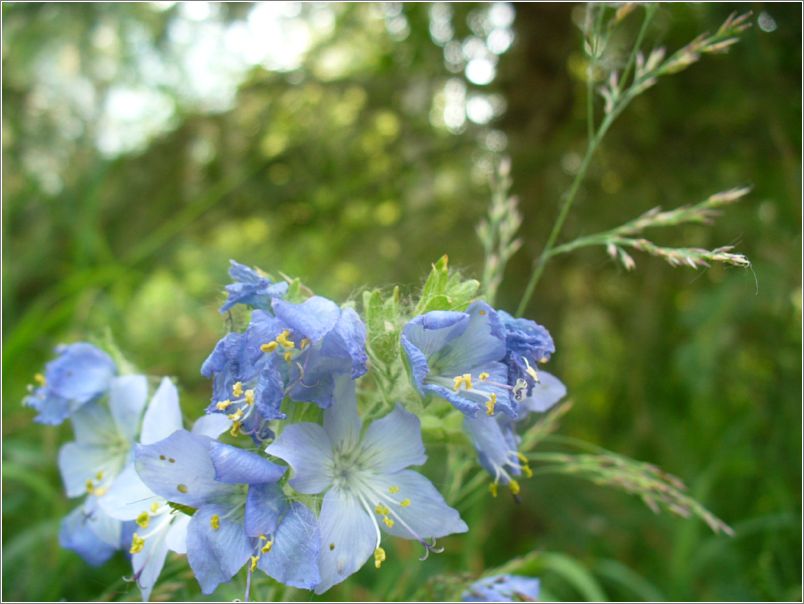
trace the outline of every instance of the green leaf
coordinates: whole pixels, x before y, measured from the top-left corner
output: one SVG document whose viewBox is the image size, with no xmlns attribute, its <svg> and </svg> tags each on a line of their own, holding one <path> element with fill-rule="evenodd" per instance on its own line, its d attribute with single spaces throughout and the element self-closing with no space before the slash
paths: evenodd
<svg viewBox="0 0 804 604">
<path fill-rule="evenodd" d="M 434 310 L 462 310 L 466 308 L 476 294 L 480 286 L 479 282 L 473 279 L 465 280 L 456 272 L 450 273 L 448 266 L 448 258 L 445 254 L 434 265 L 423 287 L 420 298 L 415 310 L 416 316 Z"/>
<path fill-rule="evenodd" d="M 399 329 L 400 317 L 399 288 L 395 287 L 391 295 L 384 299 L 381 290 L 366 291 L 363 295 L 363 305 L 367 329 L 367 341 L 372 355 L 387 365 L 391 365 L 399 355 Z"/>
</svg>

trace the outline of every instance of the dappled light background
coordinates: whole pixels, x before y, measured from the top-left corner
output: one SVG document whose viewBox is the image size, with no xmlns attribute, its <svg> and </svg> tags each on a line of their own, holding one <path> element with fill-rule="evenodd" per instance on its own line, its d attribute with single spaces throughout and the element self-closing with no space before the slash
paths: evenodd
<svg viewBox="0 0 804 604">
<path fill-rule="evenodd" d="M 483 258 L 474 230 L 489 202 L 488 175 L 503 154 L 512 157 L 513 190 L 524 214 L 522 249 L 508 267 L 497 304 L 513 313 L 585 147 L 585 56 L 580 45 L 584 6 L 564 4 L 151 3 L 3 4 L 3 577 L 5 599 L 138 599 L 123 555 L 97 570 L 57 546 L 58 519 L 72 508 L 57 477 L 56 452 L 71 430 L 32 425 L 33 412 L 20 405 L 27 386 L 57 343 L 86 339 L 116 344 L 144 373 L 177 376 L 187 417 L 200 414 L 211 390 L 198 368 L 226 327 L 218 314 L 229 258 L 300 278 L 317 293 L 339 300 L 355 297 L 363 286 L 402 285 L 403 292 L 415 292 L 433 261 L 444 253 L 469 276 L 479 276 Z M 752 27 L 728 55 L 709 57 L 637 99 L 607 137 L 565 228 L 565 239 L 613 227 L 656 205 L 673 208 L 737 185 L 751 185 L 754 191 L 710 228 L 690 225 L 664 234 L 664 243 L 712 248 L 731 243 L 753 260 L 753 271 L 719 267 L 697 272 L 636 255 L 637 269 L 628 274 L 597 248 L 560 258 L 549 266 L 525 315 L 550 329 L 558 346 L 551 370 L 566 382 L 574 404 L 561 432 L 660 466 L 687 481 L 691 493 L 737 530 L 736 538 L 713 536 L 701 521 L 653 515 L 638 499 L 566 477 L 537 476 L 524 487 L 522 503 L 487 497 L 470 510 L 470 534 L 450 541 L 453 555 L 421 564 L 407 544 L 395 545 L 394 564 L 365 570 L 326 595 L 338 599 L 398 598 L 438 572 L 478 573 L 535 549 L 567 556 L 541 579 L 558 598 L 718 600 L 793 600 L 801 598 L 801 207 L 801 6 L 753 3 Z M 704 31 L 714 31 L 737 4 L 662 6 L 645 40 L 676 49 Z M 160 599 L 200 597 L 185 561 L 171 560 L 153 596 Z M 611 43 L 627 52 L 640 20 L 629 16 Z"/>
</svg>

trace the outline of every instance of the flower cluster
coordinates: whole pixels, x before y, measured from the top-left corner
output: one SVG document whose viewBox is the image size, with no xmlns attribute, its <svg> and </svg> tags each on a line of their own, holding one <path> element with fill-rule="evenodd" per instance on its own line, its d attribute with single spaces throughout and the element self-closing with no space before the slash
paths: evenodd
<svg viewBox="0 0 804 604">
<path fill-rule="evenodd" d="M 371 559 L 378 570 L 386 559 L 385 537 L 413 540 L 423 548 L 422 559 L 444 550 L 436 540 L 470 529 L 420 469 L 428 461 L 419 416 L 409 411 L 439 399 L 458 409 L 482 467 L 491 474 L 493 495 L 500 483 L 519 493 L 518 476 L 532 472 L 519 447 L 518 426 L 532 413 L 544 412 L 566 393 L 560 381 L 538 368 L 556 350 L 547 330 L 533 322 L 514 318 L 478 299 L 463 310 L 439 309 L 400 318 L 397 361 L 409 368 L 410 384 L 398 383 L 399 399 L 387 402 L 358 381 L 369 370 L 366 325 L 355 310 L 274 280 L 258 271 L 232 261 L 223 314 L 241 306 L 244 326 L 223 336 L 201 366 L 201 373 L 212 380 L 212 400 L 190 430 L 184 428 L 176 386 L 167 377 L 158 383 L 142 375 L 124 374 L 107 354 L 86 342 L 60 347 L 24 402 L 38 411 L 37 421 L 54 424 L 70 418 L 76 437 L 60 449 L 59 464 L 68 497 L 84 497 L 82 502 L 62 523 L 60 542 L 94 564 L 101 564 L 118 549 L 128 553 L 143 599 L 147 601 L 170 551 L 185 556 L 204 594 L 210 594 L 245 568 L 247 599 L 253 575 L 258 571 L 283 584 L 321 594 L 359 570 Z M 500 583 L 485 581 L 469 589 L 467 598 L 502 593 Z M 528 582 L 510 588 L 527 595 L 536 593 Z M 360 419 L 370 407 L 373 422 Z"/>
</svg>

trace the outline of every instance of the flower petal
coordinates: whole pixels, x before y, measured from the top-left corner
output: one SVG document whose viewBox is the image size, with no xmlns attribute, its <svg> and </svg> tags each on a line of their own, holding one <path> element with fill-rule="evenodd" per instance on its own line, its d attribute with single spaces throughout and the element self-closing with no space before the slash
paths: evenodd
<svg viewBox="0 0 804 604">
<path fill-rule="evenodd" d="M 251 554 L 251 543 L 244 530 L 242 515 L 232 514 L 229 507 L 218 505 L 204 505 L 194 514 L 188 526 L 187 539 L 187 552 L 188 560 L 204 594 L 210 595 L 220 583 L 228 582 L 244 565 Z M 213 528 L 211 520 L 213 515 L 218 515 L 217 528 Z"/>
<path fill-rule="evenodd" d="M 210 441 L 209 455 L 215 470 L 215 479 L 223 483 L 236 484 L 250 484 L 273 483 L 279 480 L 285 472 L 285 468 L 276 464 L 257 454 L 243 449 L 215 441 Z"/>
<path fill-rule="evenodd" d="M 462 602 L 525 602 L 538 600 L 540 583 L 538 579 L 529 577 L 513 575 L 497 575 L 482 579 L 472 584 L 462 596 Z"/>
<path fill-rule="evenodd" d="M 72 415 L 71 420 L 77 442 L 83 444 L 105 445 L 109 443 L 118 441 L 117 428 L 108 406 L 102 400 L 94 400 L 82 406 Z"/>
<path fill-rule="evenodd" d="M 323 424 L 333 448 L 349 449 L 357 443 L 360 437 L 361 424 L 357 410 L 356 389 L 355 382 L 347 375 L 340 375 L 335 380 L 335 387 L 332 406 L 325 410 Z"/>
<path fill-rule="evenodd" d="M 59 467 L 68 497 L 76 497 L 87 493 L 87 481 L 99 482 L 98 476 L 100 475 L 102 480 L 116 476 L 124 465 L 127 457 L 126 453 L 113 455 L 107 447 L 95 445 L 86 445 L 73 442 L 68 442 L 62 446 L 59 452 Z"/>
<path fill-rule="evenodd" d="M 375 524 L 357 499 L 349 493 L 333 488 L 328 491 L 324 498 L 319 519 L 321 534 L 321 550 L 319 562 L 319 569 L 321 580 L 315 587 L 315 594 L 322 594 L 335 584 L 339 583 L 361 568 L 377 546 L 377 536 Z"/>
<path fill-rule="evenodd" d="M 85 515 L 84 506 L 80 505 L 64 518 L 60 524 L 59 537 L 59 543 L 63 548 L 73 550 L 78 554 L 89 564 L 93 566 L 99 566 L 108 560 L 113 555 L 117 548 L 100 539 L 95 533 L 89 518 Z"/>
<path fill-rule="evenodd" d="M 142 512 L 148 510 L 152 503 L 163 501 L 163 498 L 153 493 L 141 479 L 137 473 L 133 463 L 129 463 L 113 481 L 104 495 L 98 498 L 99 504 L 102 510 L 111 517 L 121 520 L 134 520 Z"/>
<path fill-rule="evenodd" d="M 515 475 L 521 474 L 520 464 L 516 456 L 518 444 L 512 420 L 504 416 L 492 417 L 481 415 L 476 418 L 464 417 L 464 427 L 471 439 L 478 454 L 478 458 L 482 466 L 497 480 L 504 484 L 508 484 L 509 480 L 499 469 L 503 469 Z"/>
<path fill-rule="evenodd" d="M 298 588 L 311 589 L 320 582 L 318 562 L 321 545 L 321 537 L 318 524 L 314 514 L 304 505 L 294 501 L 285 515 L 274 536 L 271 550 L 261 556 L 258 564 L 259 568 L 271 577 L 284 584 Z"/>
<path fill-rule="evenodd" d="M 290 480 L 290 485 L 300 493 L 309 494 L 321 493 L 331 482 L 328 470 L 332 463 L 332 448 L 329 437 L 322 427 L 316 424 L 308 423 L 287 425 L 277 439 L 264 450 L 269 454 L 282 459 L 290 465 L 295 475 Z"/>
<path fill-rule="evenodd" d="M 395 472 L 406 468 L 412 465 L 422 465 L 427 459 L 422 441 L 420 423 L 416 416 L 397 405 L 396 409 L 384 417 L 371 423 L 367 429 L 361 444 L 363 451 L 363 458 L 370 460 L 372 468 L 378 473 L 385 474 Z"/>
<path fill-rule="evenodd" d="M 286 324 L 295 333 L 300 334 L 314 343 L 319 341 L 335 326 L 340 314 L 340 309 L 334 302 L 319 296 L 314 296 L 299 304 L 295 304 L 279 299 L 274 299 L 272 304 L 275 315 Z"/>
<path fill-rule="evenodd" d="M 261 535 L 270 535 L 275 532 L 282 516 L 288 509 L 288 500 L 277 483 L 267 483 L 251 485 L 248 491 L 245 512 L 245 529 L 248 536 L 255 538 Z"/>
<path fill-rule="evenodd" d="M 168 530 L 166 538 L 168 549 L 179 554 L 186 554 L 187 548 L 187 532 L 190 521 L 192 517 L 177 511 L 172 513 L 174 517 Z"/>
<path fill-rule="evenodd" d="M 532 412 L 546 412 L 566 395 L 566 386 L 556 377 L 544 371 L 539 371 L 540 383 L 534 384 L 531 394 L 522 402 L 522 406 Z"/>
<path fill-rule="evenodd" d="M 153 396 L 143 418 L 140 441 L 143 445 L 151 444 L 167 437 L 177 430 L 182 429 L 182 419 L 177 388 L 169 378 L 163 378 L 156 392 Z"/>
<path fill-rule="evenodd" d="M 427 478 L 414 471 L 407 470 L 396 473 L 380 475 L 371 480 L 371 486 L 384 495 L 394 492 L 383 501 L 391 510 L 390 518 L 396 521 L 392 527 L 382 526 L 383 530 L 393 535 L 409 539 L 430 538 L 442 537 L 450 534 L 466 532 L 468 528 L 456 510 L 448 506 L 441 495 Z M 409 504 L 405 506 L 401 505 L 404 500 L 409 500 Z"/>
<path fill-rule="evenodd" d="M 147 381 L 144 375 L 127 375 L 112 379 L 109 390 L 109 406 L 119 434 L 132 441 L 136 438 L 142 412 L 145 406 L 147 398 Z"/>
<path fill-rule="evenodd" d="M 60 356 L 47 364 L 45 370 L 46 386 L 54 394 L 65 399 L 83 402 L 87 401 L 103 392 L 109 386 L 109 381 L 116 372 L 116 366 L 108 355 L 96 347 L 87 343 L 80 342 L 71 345 L 59 346 L 56 350 Z"/>
<path fill-rule="evenodd" d="M 463 332 L 470 319 L 467 313 L 451 311 L 432 311 L 413 318 L 403 329 L 403 335 L 411 344 L 417 348 L 428 358 L 439 353 Z"/>
<path fill-rule="evenodd" d="M 143 481 L 152 491 L 168 500 L 197 508 L 208 502 L 230 494 L 237 487 L 219 482 L 215 478 L 215 468 L 210 458 L 210 445 L 213 441 L 206 437 L 191 434 L 184 429 L 173 433 L 170 437 L 150 445 L 137 445 L 135 451 L 135 463 L 138 474 Z"/>
<path fill-rule="evenodd" d="M 132 567 L 144 602 L 148 602 L 152 590 L 163 568 L 167 554 L 166 531 L 162 531 L 145 540 L 143 549 L 138 553 L 132 555 Z"/>
<path fill-rule="evenodd" d="M 192 433 L 201 436 L 205 436 L 214 439 L 231 428 L 232 422 L 228 419 L 226 415 L 218 413 L 212 413 L 200 417 L 194 424 L 192 428 Z"/>
<path fill-rule="evenodd" d="M 475 368 L 484 368 L 489 364 L 502 360 L 506 354 L 505 333 L 496 311 L 484 302 L 479 301 L 472 304 L 467 310 L 469 318 L 462 333 L 451 341 L 449 346 L 444 347 L 428 359 L 432 371 L 441 375 L 454 376 Z"/>
</svg>

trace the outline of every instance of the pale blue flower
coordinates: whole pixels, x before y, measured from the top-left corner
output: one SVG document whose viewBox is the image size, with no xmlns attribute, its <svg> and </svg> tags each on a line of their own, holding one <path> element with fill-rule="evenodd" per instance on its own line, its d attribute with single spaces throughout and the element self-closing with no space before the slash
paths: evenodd
<svg viewBox="0 0 804 604">
<path fill-rule="evenodd" d="M 225 287 L 228 296 L 227 300 L 220 310 L 221 313 L 225 313 L 238 303 L 265 310 L 269 310 L 272 299 L 284 297 L 288 288 L 287 282 L 280 282 L 274 283 L 256 270 L 230 259 L 229 275 L 235 281 Z"/>
<path fill-rule="evenodd" d="M 119 549 L 125 546 L 125 532 L 123 523 L 109 516 L 99 508 L 97 498 L 89 495 L 84 501 L 61 521 L 59 533 L 59 543 L 61 547 L 74 551 L 92 566 L 99 566 L 105 562 Z"/>
<path fill-rule="evenodd" d="M 190 517 L 170 507 L 165 499 L 155 494 L 142 482 L 134 467 L 133 459 L 130 455 L 127 465 L 114 480 L 107 491 L 98 498 L 99 507 L 110 517 L 135 524 L 135 528 L 124 546 L 130 553 L 135 579 L 141 591 L 143 600 L 147 601 L 164 565 L 168 550 L 181 554 L 186 553 L 186 533 Z M 168 378 L 164 378 L 153 396 L 143 417 L 139 443 L 151 444 L 167 437 L 183 428 L 177 388 Z M 194 433 L 216 437 L 228 428 L 228 421 L 221 415 L 203 416 L 193 427 Z"/>
<path fill-rule="evenodd" d="M 500 414 L 493 417 L 481 416 L 474 418 L 464 417 L 464 427 L 478 454 L 478 460 L 494 479 L 490 489 L 495 496 L 498 484 L 507 485 L 516 496 L 521 488 L 516 478 L 524 472 L 529 478 L 532 474 L 526 459 L 518 449 L 520 438 L 517 434 L 517 427 L 530 413 L 546 411 L 566 395 L 566 388 L 558 379 L 546 372 L 540 372 L 540 382 L 535 384 L 530 394 L 522 402 L 518 419 L 514 420 L 504 415 Z"/>
<path fill-rule="evenodd" d="M 223 412 L 233 421 L 233 433 L 241 432 L 252 435 L 257 442 L 272 436 L 269 421 L 286 417 L 279 409 L 285 396 L 297 402 L 313 402 L 324 408 L 331 404 L 335 376 L 345 374 L 355 378 L 366 372 L 365 327 L 353 309 L 342 309 L 326 298 L 315 296 L 298 305 L 277 299 L 272 302 L 273 314 L 257 309 L 253 313 L 246 332 L 228 334 L 220 340 L 202 367 L 202 374 L 213 379 L 213 397 L 207 412 Z"/>
<path fill-rule="evenodd" d="M 315 516 L 305 505 L 287 500 L 277 482 L 286 470 L 254 453 L 220 443 L 207 436 L 181 430 L 156 443 L 136 446 L 136 467 L 142 481 L 155 493 L 169 501 L 197 509 L 187 527 L 186 548 L 189 563 L 204 593 L 210 595 L 220 583 L 227 582 L 248 562 L 250 573 L 258 568 L 278 581 L 295 587 L 310 588 L 319 581 L 317 560 L 320 540 Z"/>
<path fill-rule="evenodd" d="M 462 601 L 467 602 L 530 602 L 538 600 L 540 584 L 539 580 L 531 577 L 516 575 L 498 575 L 482 579 L 472 584 L 462 596 Z"/>
<path fill-rule="evenodd" d="M 511 387 L 508 383 L 508 367 L 502 362 L 506 354 L 505 332 L 496 311 L 481 300 L 469 306 L 466 312 L 432 311 L 414 318 L 403 329 L 401 342 L 415 387 L 422 396 L 432 395 L 444 398 L 470 418 L 482 414 L 493 415 L 501 410 L 511 417 L 517 417 L 518 407 L 511 397 Z"/>
<path fill-rule="evenodd" d="M 24 404 L 35 409 L 38 413 L 34 421 L 45 424 L 59 424 L 85 404 L 104 394 L 117 370 L 113 361 L 106 353 L 87 343 L 77 343 L 69 345 L 63 345 L 56 348 L 57 358 L 46 364 L 44 375 L 38 373 L 35 377 L 38 386 L 23 400 Z"/>
<path fill-rule="evenodd" d="M 65 548 L 74 550 L 93 565 L 102 562 L 121 546 L 123 527 L 121 520 L 108 515 L 98 505 L 98 498 L 113 492 L 113 484 L 130 459 L 131 451 L 147 396 L 147 383 L 144 376 L 133 375 L 113 378 L 108 386 L 108 400 L 96 399 L 83 405 L 70 417 L 75 432 L 75 441 L 64 444 L 59 453 L 59 466 L 67 495 L 72 498 L 87 495 L 85 502 L 62 521 L 60 541 Z"/>
<path fill-rule="evenodd" d="M 357 413 L 354 381 L 347 376 L 337 378 L 333 405 L 324 411 L 324 424 L 302 423 L 289 425 L 265 451 L 286 461 L 294 473 L 289 485 L 302 494 L 324 493 L 319 520 L 321 529 L 320 583 L 314 588 L 319 595 L 358 570 L 374 554 L 375 565 L 379 568 L 385 558 L 385 552 L 381 545 L 381 530 L 395 536 L 418 541 L 425 547 L 425 555 L 436 548 L 433 539 L 468 530 L 457 511 L 449 507 L 433 485 L 422 475 L 406 468 L 424 463 L 426 459 L 418 418 L 399 407 L 383 418 L 372 423 L 361 436 L 361 423 Z"/>
</svg>

